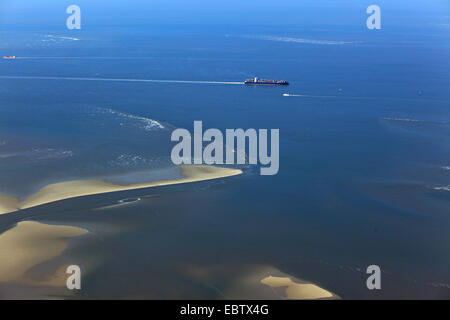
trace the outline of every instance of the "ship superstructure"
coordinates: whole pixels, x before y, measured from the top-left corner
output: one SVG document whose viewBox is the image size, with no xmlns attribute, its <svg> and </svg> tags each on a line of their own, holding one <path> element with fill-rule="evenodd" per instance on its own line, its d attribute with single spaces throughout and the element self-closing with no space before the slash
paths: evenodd
<svg viewBox="0 0 450 320">
<path fill-rule="evenodd" d="M 249 85 L 286 85 L 290 84 L 286 81 L 284 80 L 273 80 L 259 79 L 256 77 L 252 79 L 248 79 L 244 81 L 244 84 Z"/>
</svg>

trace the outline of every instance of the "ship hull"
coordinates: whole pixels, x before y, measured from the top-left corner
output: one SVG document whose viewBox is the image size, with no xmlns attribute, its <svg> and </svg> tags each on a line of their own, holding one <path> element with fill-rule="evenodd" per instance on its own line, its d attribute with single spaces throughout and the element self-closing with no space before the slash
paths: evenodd
<svg viewBox="0 0 450 320">
<path fill-rule="evenodd" d="M 270 85 L 282 86 L 289 85 L 289 83 L 287 82 L 244 82 L 245 85 L 261 85 L 265 86 Z"/>
<path fill-rule="evenodd" d="M 247 79 L 244 82 L 245 85 L 286 85 L 290 84 L 286 81 L 284 80 L 278 80 L 260 79 L 256 77 L 255 78 Z"/>
</svg>

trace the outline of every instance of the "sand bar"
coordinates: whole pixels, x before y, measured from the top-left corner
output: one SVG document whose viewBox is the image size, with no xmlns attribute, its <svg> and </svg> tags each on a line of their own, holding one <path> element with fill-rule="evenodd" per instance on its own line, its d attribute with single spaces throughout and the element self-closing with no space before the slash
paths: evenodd
<svg viewBox="0 0 450 320">
<path fill-rule="evenodd" d="M 15 198 L 7 196 L 0 196 L 0 214 L 4 214 L 41 205 L 66 199 L 91 195 L 121 191 L 141 189 L 151 187 L 171 185 L 215 179 L 233 176 L 242 174 L 242 170 L 212 166 L 200 165 L 190 165 L 181 167 L 183 178 L 148 182 L 124 185 L 120 185 L 107 182 L 103 180 L 79 180 L 62 182 L 48 185 L 44 187 L 37 192 L 27 197 L 21 203 Z"/>
<path fill-rule="evenodd" d="M 16 211 L 19 209 L 19 203 L 17 198 L 4 195 L 1 195 L 0 193 L 0 215 L 6 213 Z"/>
<path fill-rule="evenodd" d="M 322 288 L 316 285 L 309 283 L 297 283 L 293 281 L 288 277 L 278 277 L 270 276 L 261 280 L 261 283 L 269 286 L 275 288 L 286 287 L 285 292 L 287 299 L 302 299 L 300 300 L 317 299 L 332 298 L 333 294 Z"/>
<path fill-rule="evenodd" d="M 339 296 L 316 284 L 295 277 L 280 270 L 272 265 L 263 265 L 237 261 L 224 261 L 219 264 L 211 265 L 186 265 L 184 270 L 189 279 L 213 290 L 207 298 L 214 297 L 218 299 L 237 300 L 266 300 L 291 299 L 300 300 L 323 299 L 340 299 Z"/>
<path fill-rule="evenodd" d="M 45 262 L 52 260 L 60 256 L 67 247 L 69 238 L 80 236 L 89 232 L 84 229 L 70 226 L 50 225 L 32 221 L 24 221 L 18 223 L 16 226 L 0 235 L 0 282 L 15 283 L 31 286 L 38 286 L 61 287 L 65 286 L 67 275 L 65 274 L 66 266 L 60 266 L 55 272 L 45 279 L 37 280 L 29 279 L 25 273 L 33 267 Z"/>
</svg>

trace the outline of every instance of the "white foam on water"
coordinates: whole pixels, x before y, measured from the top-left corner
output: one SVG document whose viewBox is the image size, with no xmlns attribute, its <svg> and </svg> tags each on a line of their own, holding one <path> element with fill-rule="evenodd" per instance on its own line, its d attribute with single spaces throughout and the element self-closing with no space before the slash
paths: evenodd
<svg viewBox="0 0 450 320">
<path fill-rule="evenodd" d="M 254 39 L 283 42 L 298 43 L 307 44 L 330 45 L 336 45 L 357 44 L 362 42 L 352 41 L 343 41 L 327 40 L 309 39 L 303 38 L 287 37 L 277 36 L 261 35 L 259 36 L 245 36 L 243 37 Z"/>
<path fill-rule="evenodd" d="M 446 185 L 448 186 L 442 186 L 432 188 L 435 190 L 442 191 L 450 191 L 450 185 Z"/>
<path fill-rule="evenodd" d="M 127 167 L 127 168 L 131 167 L 135 167 L 144 165 L 148 165 L 152 161 L 140 155 L 132 154 L 121 154 L 115 159 L 108 162 L 109 165 L 112 166 Z"/>
<path fill-rule="evenodd" d="M 445 288 L 450 289 L 450 284 L 444 283 L 435 283 L 429 282 L 425 284 L 427 284 L 427 285 L 437 288 Z"/>
<path fill-rule="evenodd" d="M 159 122 L 153 119 L 135 115 L 129 114 L 122 112 L 109 108 L 98 108 L 96 109 L 103 113 L 107 113 L 131 120 L 134 120 L 139 122 L 143 124 L 143 128 L 148 131 L 150 131 L 156 129 L 165 129 L 165 127 Z"/>
<path fill-rule="evenodd" d="M 420 122 L 420 120 L 405 118 L 395 118 L 385 117 L 380 119 L 385 120 L 392 121 L 409 122 Z"/>
<path fill-rule="evenodd" d="M 28 158 L 32 160 L 39 160 L 58 159 L 71 157 L 74 155 L 73 151 L 69 150 L 49 148 L 35 148 L 31 150 L 22 151 L 0 154 L 0 159 L 6 159 L 16 157 L 23 157 Z"/>
<path fill-rule="evenodd" d="M 48 39 L 44 39 L 41 41 L 52 41 L 63 40 L 80 41 L 81 39 L 73 37 L 62 36 L 50 35 L 46 35 L 44 36 Z"/>
</svg>

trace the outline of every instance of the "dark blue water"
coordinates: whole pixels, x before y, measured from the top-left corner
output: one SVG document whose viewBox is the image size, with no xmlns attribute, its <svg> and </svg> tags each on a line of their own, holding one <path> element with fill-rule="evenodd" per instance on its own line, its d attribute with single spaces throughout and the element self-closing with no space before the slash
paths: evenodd
<svg viewBox="0 0 450 320">
<path fill-rule="evenodd" d="M 269 265 L 298 278 L 314 282 L 344 298 L 450 298 L 450 145 L 450 66 L 450 32 L 447 15 L 436 4 L 426 8 L 424 16 L 408 24 L 411 12 L 387 11 L 386 28 L 373 32 L 365 29 L 363 8 L 358 21 L 352 14 L 356 8 L 344 12 L 350 18 L 319 25 L 320 10 L 315 9 L 316 21 L 267 23 L 267 11 L 261 24 L 242 21 L 225 25 L 221 14 L 218 22 L 176 25 L 146 25 L 145 19 L 132 24 L 129 20 L 106 27 L 99 23 L 73 32 L 52 26 L 10 26 L 0 33 L 2 54 L 18 56 L 15 61 L 0 61 L 0 188 L 2 193 L 23 196 L 46 184 L 67 179 L 130 174 L 144 170 L 172 173 L 170 133 L 176 127 L 192 129 L 194 120 L 202 120 L 204 128 L 280 128 L 280 170 L 277 176 L 259 176 L 257 168 L 247 168 L 242 176 L 216 181 L 70 200 L 1 217 L 3 228 L 24 217 L 83 225 L 103 237 L 101 246 L 90 238 L 75 255 L 82 263 L 87 251 L 106 258 L 90 277 L 81 297 L 223 298 L 211 286 L 223 292 L 239 279 L 239 270 L 250 265 Z M 290 81 L 290 87 L 248 87 L 241 85 L 68 80 L 63 78 L 137 79 L 203 81 L 240 81 L 253 76 Z M 384 287 L 380 292 L 367 291 L 365 268 L 373 263 L 382 266 Z M 200 266 L 214 271 L 206 285 L 187 276 L 188 266 Z M 144 196 L 143 200 L 99 212 L 95 210 L 123 199 Z M 112 235 L 105 226 L 127 229 Z M 24 77 L 54 77 L 59 79 L 19 78 Z"/>
</svg>

